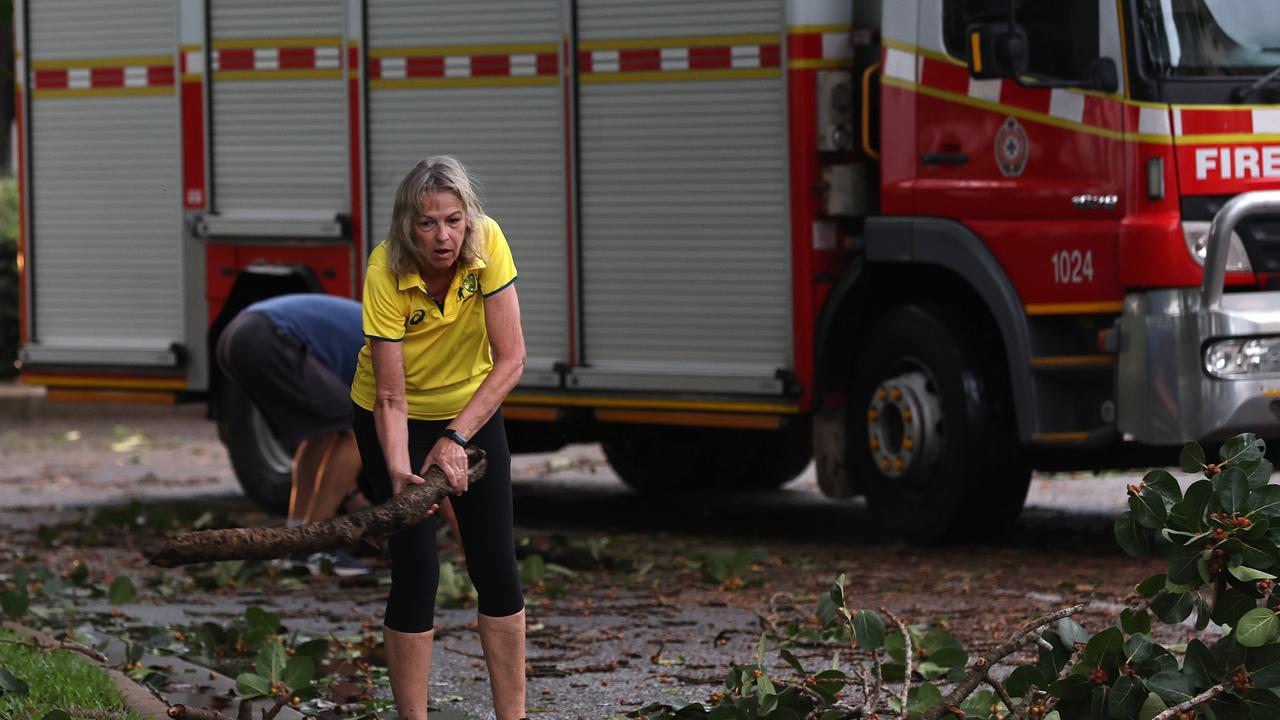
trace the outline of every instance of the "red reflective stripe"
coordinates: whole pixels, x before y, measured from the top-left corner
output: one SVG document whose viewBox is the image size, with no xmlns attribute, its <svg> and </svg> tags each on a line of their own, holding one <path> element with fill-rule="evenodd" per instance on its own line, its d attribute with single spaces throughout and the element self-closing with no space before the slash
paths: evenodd
<svg viewBox="0 0 1280 720">
<path fill-rule="evenodd" d="M 316 64 L 315 57 L 315 48 L 281 48 L 277 51 L 279 52 L 278 67 L 281 69 L 309 69 L 314 68 Z"/>
<path fill-rule="evenodd" d="M 175 82 L 175 73 L 172 65 L 147 66 L 147 84 L 151 86 L 172 86 Z"/>
<path fill-rule="evenodd" d="M 369 79 L 380 79 L 382 76 L 382 60 L 379 58 L 371 58 L 368 59 L 367 68 Z"/>
<path fill-rule="evenodd" d="M 818 59 L 823 57 L 823 39 L 821 34 L 803 33 L 805 34 L 793 34 L 789 36 L 788 49 L 788 59 Z"/>
<path fill-rule="evenodd" d="M 559 75 L 559 57 L 557 53 L 553 52 L 551 53 L 539 53 L 537 56 L 537 75 Z"/>
<path fill-rule="evenodd" d="M 1182 131 L 1184 135 L 1223 134 L 1249 134 L 1253 133 L 1252 111 L 1218 110 L 1197 110 L 1183 109 L 1181 113 L 1182 121 Z"/>
<path fill-rule="evenodd" d="M 585 74 L 593 72 L 593 68 L 592 53 L 589 51 L 579 51 L 578 56 L 579 74 Z"/>
<path fill-rule="evenodd" d="M 1002 82 L 1000 103 L 1043 114 L 1049 114 L 1051 102 L 1051 94 L 1049 90 L 1026 88 L 1011 79 L 1006 79 Z"/>
<path fill-rule="evenodd" d="M 922 85 L 935 88 L 962 95 L 967 95 L 969 91 L 970 76 L 966 67 L 943 62 L 926 62 L 922 70 Z"/>
<path fill-rule="evenodd" d="M 484 76 L 510 76 L 510 55 L 475 55 L 470 58 L 470 74 L 477 77 Z"/>
<path fill-rule="evenodd" d="M 218 51 L 218 70 L 250 70 L 254 69 L 254 49 L 223 49 Z"/>
<path fill-rule="evenodd" d="M 760 45 L 760 63 L 762 67 L 779 67 L 781 64 L 781 49 L 779 45 L 775 44 Z"/>
<path fill-rule="evenodd" d="M 406 59 L 406 75 L 409 77 L 443 77 L 445 73 L 445 59 L 442 57 L 411 57 Z"/>
<path fill-rule="evenodd" d="M 64 69 L 46 69 L 42 70 L 35 70 L 33 77 L 33 84 L 36 89 L 51 89 L 66 88 L 68 85 L 68 70 Z"/>
<path fill-rule="evenodd" d="M 90 86 L 95 88 L 102 87 L 100 88 L 124 87 L 125 70 L 120 67 L 107 68 L 90 68 Z"/>
<path fill-rule="evenodd" d="M 619 56 L 620 72 L 633 72 L 656 71 L 661 70 L 661 52 L 656 49 L 628 49 L 620 51 Z"/>
<path fill-rule="evenodd" d="M 689 49 L 689 69 L 722 69 L 731 67 L 732 61 L 731 47 L 726 46 L 721 47 L 695 47 Z"/>
</svg>

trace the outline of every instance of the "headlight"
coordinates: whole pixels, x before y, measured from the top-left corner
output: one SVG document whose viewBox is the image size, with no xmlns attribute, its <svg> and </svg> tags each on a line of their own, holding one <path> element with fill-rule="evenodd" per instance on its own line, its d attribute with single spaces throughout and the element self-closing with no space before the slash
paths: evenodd
<svg viewBox="0 0 1280 720">
<path fill-rule="evenodd" d="M 1211 223 L 1199 221 L 1183 222 L 1184 238 L 1188 251 L 1197 264 L 1203 267 L 1205 263 L 1207 254 L 1207 247 Z M 1251 272 L 1252 268 L 1241 238 L 1234 230 L 1230 238 L 1226 270 L 1234 272 Z"/>
<path fill-rule="evenodd" d="M 1204 357 L 1205 369 L 1212 376 L 1220 378 L 1235 378 L 1280 375 L 1280 335 L 1260 338 L 1236 339 L 1213 343 L 1207 349 Z"/>
</svg>

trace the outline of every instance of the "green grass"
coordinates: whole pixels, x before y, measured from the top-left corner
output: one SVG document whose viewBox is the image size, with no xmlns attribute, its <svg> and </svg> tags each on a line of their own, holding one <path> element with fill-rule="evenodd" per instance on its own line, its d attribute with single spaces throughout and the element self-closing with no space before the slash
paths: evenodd
<svg viewBox="0 0 1280 720">
<path fill-rule="evenodd" d="M 22 696 L 6 693 L 0 697 L 0 718 L 40 718 L 47 712 L 58 709 L 87 709 L 123 711 L 123 700 L 107 673 L 101 668 L 79 654 L 64 650 L 49 653 L 28 647 L 0 642 L 0 666 L 30 685 L 30 694 Z M 130 711 L 121 714 L 129 720 L 143 720 L 135 713 Z M 10 633 L 0 631 L 0 638 L 11 640 L 19 639 Z"/>
</svg>

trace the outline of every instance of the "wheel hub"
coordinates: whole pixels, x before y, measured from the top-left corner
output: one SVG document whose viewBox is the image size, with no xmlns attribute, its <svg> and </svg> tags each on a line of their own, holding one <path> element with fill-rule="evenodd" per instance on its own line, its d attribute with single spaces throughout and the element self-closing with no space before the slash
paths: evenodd
<svg viewBox="0 0 1280 720">
<path fill-rule="evenodd" d="M 921 372 L 913 371 L 886 380 L 873 391 L 867 411 L 868 442 L 872 460 L 884 475 L 891 478 L 903 478 L 914 466 L 926 464 L 937 454 L 940 444 L 935 435 L 942 415 L 940 400 L 935 392 L 930 389 L 928 378 Z"/>
</svg>

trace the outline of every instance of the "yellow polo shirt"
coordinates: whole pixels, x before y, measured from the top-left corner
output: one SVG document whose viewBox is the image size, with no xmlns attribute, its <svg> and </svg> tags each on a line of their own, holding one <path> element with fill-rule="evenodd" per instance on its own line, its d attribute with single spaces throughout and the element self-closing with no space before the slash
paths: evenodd
<svg viewBox="0 0 1280 720">
<path fill-rule="evenodd" d="M 350 398 L 361 407 L 372 411 L 377 397 L 370 345 L 374 339 L 403 343 L 406 395 L 410 419 L 438 420 L 456 417 L 493 367 L 482 298 L 495 294 L 514 282 L 517 273 L 507 241 L 497 223 L 486 216 L 479 220 L 483 258 L 458 268 L 440 309 L 427 293 L 420 274 L 398 275 L 387 266 L 385 241 L 377 246 L 369 257 L 363 292 L 363 332 L 367 339 L 360 352 Z"/>
</svg>

